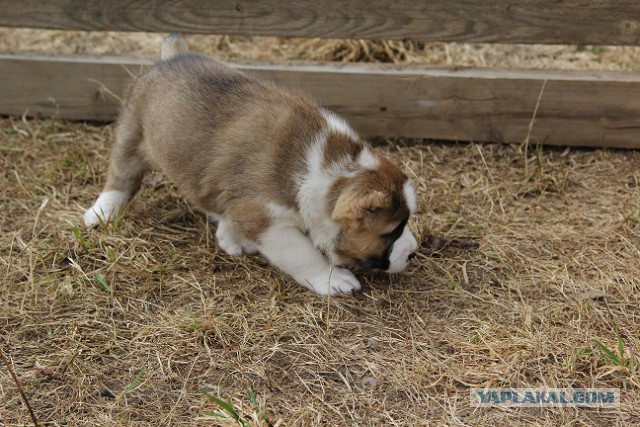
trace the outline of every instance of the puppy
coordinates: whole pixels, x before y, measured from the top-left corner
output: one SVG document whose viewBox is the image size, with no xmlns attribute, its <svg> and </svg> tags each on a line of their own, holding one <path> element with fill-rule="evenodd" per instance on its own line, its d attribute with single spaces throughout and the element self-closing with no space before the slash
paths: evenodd
<svg viewBox="0 0 640 427">
<path fill-rule="evenodd" d="M 85 225 L 92 226 L 114 219 L 139 189 L 144 174 L 151 166 L 160 169 L 192 204 L 218 223 L 216 235 L 219 247 L 229 255 L 260 253 L 300 284 L 320 294 L 350 293 L 360 289 L 360 283 L 350 271 L 341 267 L 351 265 L 394 273 L 404 271 L 418 243 L 408 228 L 408 219 L 416 209 L 416 192 L 411 182 L 398 166 L 375 152 L 341 117 L 320 107 L 307 97 L 261 81 L 206 57 L 190 54 L 183 38 L 173 33 L 161 45 L 161 61 L 133 81 L 116 126 L 114 145 L 105 188 L 84 216 Z"/>
</svg>

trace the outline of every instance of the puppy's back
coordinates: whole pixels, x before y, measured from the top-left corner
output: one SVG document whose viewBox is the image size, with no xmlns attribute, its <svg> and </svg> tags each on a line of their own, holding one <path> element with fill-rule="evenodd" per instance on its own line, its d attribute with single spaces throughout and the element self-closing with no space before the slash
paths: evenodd
<svg viewBox="0 0 640 427">
<path fill-rule="evenodd" d="M 259 81 L 248 75 L 209 58 L 187 53 L 161 61 L 136 80 L 132 87 L 125 109 L 139 118 L 144 136 L 143 146 L 151 162 L 164 171 L 189 199 L 204 209 L 212 210 L 236 197 L 249 197 L 252 191 L 256 197 L 276 197 L 278 203 L 294 206 L 297 184 L 295 178 L 305 170 L 304 157 L 307 148 L 324 125 L 324 120 L 316 104 L 305 97 L 279 88 L 269 83 Z"/>
</svg>

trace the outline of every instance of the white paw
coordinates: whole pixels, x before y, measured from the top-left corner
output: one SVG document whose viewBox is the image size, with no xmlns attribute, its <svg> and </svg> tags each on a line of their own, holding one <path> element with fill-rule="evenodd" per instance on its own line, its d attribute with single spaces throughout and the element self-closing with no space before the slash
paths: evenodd
<svg viewBox="0 0 640 427">
<path fill-rule="evenodd" d="M 333 270 L 305 280 L 306 284 L 312 288 L 317 294 L 324 295 L 335 295 L 339 293 L 350 294 L 361 289 L 361 286 L 357 278 L 349 270 L 337 267 L 333 267 Z"/>
<path fill-rule="evenodd" d="M 227 222 L 223 220 L 219 220 L 216 233 L 216 237 L 218 242 L 218 246 L 227 254 L 233 256 L 238 256 L 244 253 L 251 254 L 256 252 L 256 249 L 247 242 L 244 242 L 243 239 L 235 234 Z"/>
<path fill-rule="evenodd" d="M 108 191 L 100 194 L 100 195 L 93 205 L 84 213 L 84 222 L 87 227 L 95 226 L 99 225 L 101 221 L 106 223 L 115 219 L 119 213 L 121 213 L 129 198 L 129 194 L 121 191 Z"/>
<path fill-rule="evenodd" d="M 85 226 L 90 227 L 99 225 L 100 221 L 100 217 L 94 212 L 93 207 L 87 210 L 84 215 L 84 222 Z"/>
<path fill-rule="evenodd" d="M 232 239 L 230 239 L 226 236 L 224 237 L 218 237 L 218 245 L 223 251 L 229 255 L 234 256 L 238 256 L 243 254 L 243 250 L 241 245 L 237 242 Z"/>
</svg>

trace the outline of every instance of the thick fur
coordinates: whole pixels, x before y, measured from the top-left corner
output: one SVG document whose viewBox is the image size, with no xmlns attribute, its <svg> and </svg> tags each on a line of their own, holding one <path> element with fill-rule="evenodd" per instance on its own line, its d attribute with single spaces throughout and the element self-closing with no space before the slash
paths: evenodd
<svg viewBox="0 0 640 427">
<path fill-rule="evenodd" d="M 408 216 L 416 209 L 415 190 L 403 172 L 387 159 L 373 152 L 367 143 L 340 117 L 319 107 L 307 97 L 258 80 L 206 57 L 189 54 L 184 39 L 172 34 L 162 44 L 160 62 L 136 79 L 130 89 L 116 128 L 115 140 L 105 188 L 95 203 L 85 214 L 85 223 L 89 226 L 114 219 L 138 190 L 145 172 L 151 167 L 160 168 L 190 202 L 218 222 L 217 238 L 220 248 L 232 255 L 259 252 L 301 284 L 320 294 L 348 293 L 360 289 L 360 283 L 350 271 L 337 266 L 353 265 L 395 272 L 403 271 L 417 244 L 407 225 Z"/>
</svg>

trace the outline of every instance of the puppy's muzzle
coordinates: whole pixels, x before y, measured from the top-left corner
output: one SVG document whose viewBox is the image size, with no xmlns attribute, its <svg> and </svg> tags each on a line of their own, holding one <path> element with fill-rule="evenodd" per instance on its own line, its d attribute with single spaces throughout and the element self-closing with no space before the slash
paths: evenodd
<svg viewBox="0 0 640 427">
<path fill-rule="evenodd" d="M 407 266 L 411 259 L 415 258 L 416 254 L 415 248 L 410 249 L 412 246 L 403 245 L 403 251 L 399 253 L 394 253 L 394 247 L 397 252 L 399 251 L 394 242 L 394 245 L 390 246 L 385 252 L 383 256 L 377 257 L 371 257 L 359 263 L 359 267 L 366 270 L 381 271 L 392 273 L 397 273 L 403 271 Z"/>
</svg>

